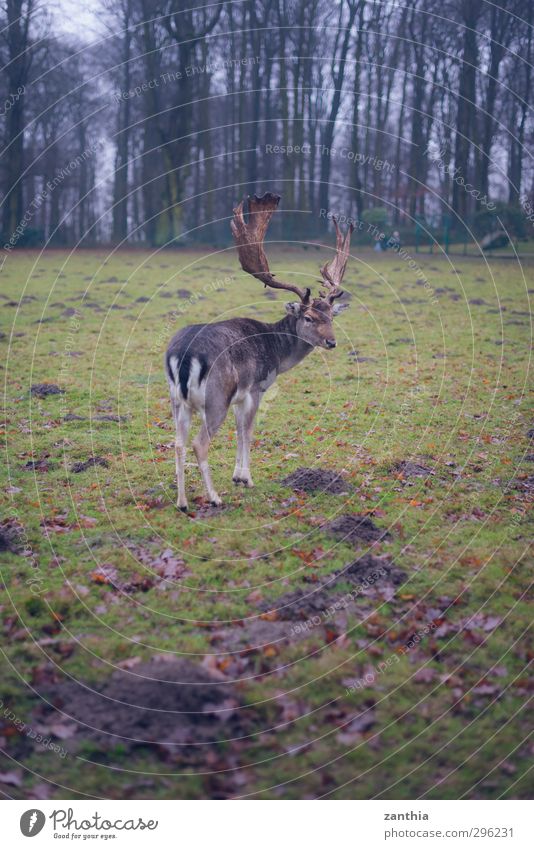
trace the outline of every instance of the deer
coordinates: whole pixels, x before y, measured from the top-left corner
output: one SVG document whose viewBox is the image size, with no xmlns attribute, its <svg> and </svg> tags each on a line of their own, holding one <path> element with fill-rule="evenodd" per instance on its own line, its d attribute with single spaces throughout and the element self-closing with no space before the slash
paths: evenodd
<svg viewBox="0 0 534 849">
<path fill-rule="evenodd" d="M 214 507 L 222 506 L 222 501 L 213 484 L 208 463 L 209 446 L 232 406 L 235 414 L 237 437 L 237 453 L 232 481 L 249 489 L 253 484 L 250 469 L 250 447 L 256 414 L 262 397 L 279 375 L 294 367 L 316 348 L 334 349 L 336 345 L 332 319 L 349 305 L 335 302 L 344 294 L 341 285 L 347 263 L 353 226 L 343 235 L 335 218 L 336 250 L 333 258 L 320 268 L 322 290 L 313 299 L 311 289 L 280 281 L 269 268 L 263 245 L 271 217 L 278 207 L 280 196 L 267 191 L 262 197 L 255 195 L 247 198 L 248 220 L 244 217 L 244 200 L 236 207 L 230 225 L 242 269 L 270 288 L 290 292 L 298 298 L 285 304 L 286 315 L 272 324 L 250 318 L 239 317 L 211 323 L 190 325 L 180 329 L 170 341 L 164 358 L 176 434 L 175 451 L 177 490 L 177 508 L 186 513 L 188 509 L 185 482 L 186 447 L 193 414 L 200 414 L 201 425 L 193 447 L 208 499 Z"/>
</svg>

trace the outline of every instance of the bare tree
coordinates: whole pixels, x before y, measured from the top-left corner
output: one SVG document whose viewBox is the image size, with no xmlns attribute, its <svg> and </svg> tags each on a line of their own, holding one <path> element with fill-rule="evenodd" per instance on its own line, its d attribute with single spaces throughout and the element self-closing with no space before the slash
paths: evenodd
<svg viewBox="0 0 534 849">
<path fill-rule="evenodd" d="M 455 168 L 456 178 L 453 183 L 452 207 L 461 222 L 472 212 L 471 197 L 464 189 L 461 180 L 468 182 L 471 176 L 471 168 L 472 150 L 477 138 L 476 105 L 476 77 L 478 61 L 478 48 L 477 29 L 483 9 L 482 0 L 458 0 L 458 9 L 463 36 L 462 58 L 460 68 L 455 143 Z"/>
<path fill-rule="evenodd" d="M 24 162 L 24 143 L 26 88 L 28 84 L 32 57 L 31 30 L 36 10 L 36 0 L 5 0 L 3 10 L 6 20 L 6 26 L 2 28 L 2 37 L 6 50 L 6 63 L 4 67 L 8 83 L 8 92 L 11 99 L 11 106 L 6 115 L 7 119 L 6 145 L 3 152 L 3 165 L 5 177 L 3 221 L 4 232 L 8 238 L 13 234 L 22 220 L 24 213 L 24 186 L 23 182 Z"/>
</svg>

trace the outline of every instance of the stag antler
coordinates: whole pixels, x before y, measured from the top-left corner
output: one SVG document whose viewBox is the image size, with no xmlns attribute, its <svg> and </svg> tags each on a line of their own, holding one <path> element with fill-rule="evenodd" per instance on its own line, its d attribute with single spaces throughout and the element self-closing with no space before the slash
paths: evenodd
<svg viewBox="0 0 534 849">
<path fill-rule="evenodd" d="M 350 239 L 355 226 L 351 223 L 344 237 L 334 216 L 333 219 L 336 232 L 336 253 L 332 260 L 326 263 L 320 270 L 323 280 L 323 284 L 327 289 L 326 293 L 321 292 L 321 296 L 331 302 L 342 295 L 344 290 L 340 289 L 349 255 L 350 243 Z"/>
<path fill-rule="evenodd" d="M 260 280 L 268 287 L 291 291 L 299 297 L 304 304 L 309 302 L 311 292 L 309 288 L 303 289 L 293 284 L 285 283 L 275 280 L 274 275 L 269 269 L 267 260 L 263 247 L 263 241 L 271 218 L 278 206 L 281 196 L 268 192 L 261 197 L 255 195 L 247 198 L 249 217 L 246 224 L 243 214 L 243 200 L 234 210 L 234 217 L 231 223 L 231 229 L 237 248 L 239 259 L 243 270 Z"/>
</svg>

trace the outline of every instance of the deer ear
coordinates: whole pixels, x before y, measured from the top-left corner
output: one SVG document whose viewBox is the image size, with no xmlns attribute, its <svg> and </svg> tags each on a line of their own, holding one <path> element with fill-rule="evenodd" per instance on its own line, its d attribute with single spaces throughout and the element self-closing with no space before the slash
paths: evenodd
<svg viewBox="0 0 534 849">
<path fill-rule="evenodd" d="M 339 304 L 335 304 L 333 307 L 333 316 L 337 315 L 349 307 L 349 303 L 341 303 Z"/>
<path fill-rule="evenodd" d="M 285 305 L 286 310 L 289 314 L 298 316 L 300 314 L 301 306 L 301 302 L 287 302 Z"/>
</svg>

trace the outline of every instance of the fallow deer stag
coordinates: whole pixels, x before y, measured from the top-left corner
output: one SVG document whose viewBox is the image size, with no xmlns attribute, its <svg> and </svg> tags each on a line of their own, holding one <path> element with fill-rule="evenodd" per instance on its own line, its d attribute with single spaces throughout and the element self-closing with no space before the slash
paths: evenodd
<svg viewBox="0 0 534 849">
<path fill-rule="evenodd" d="M 212 483 L 208 462 L 208 446 L 225 419 L 230 406 L 234 407 L 237 429 L 237 455 L 233 478 L 234 483 L 253 487 L 249 466 L 249 454 L 255 416 L 262 396 L 279 375 L 297 364 L 316 347 L 331 349 L 336 346 L 332 319 L 347 305 L 334 303 L 342 294 L 341 285 L 348 258 L 352 226 L 343 237 L 336 221 L 336 254 L 321 269 L 323 290 L 317 298 L 312 298 L 310 289 L 278 281 L 270 270 L 263 248 L 263 240 L 271 218 L 281 198 L 269 192 L 262 197 L 248 197 L 248 223 L 243 217 L 243 202 L 235 208 L 231 227 L 242 268 L 269 287 L 288 291 L 297 296 L 298 301 L 286 303 L 286 316 L 274 323 L 266 323 L 249 318 L 235 318 L 214 323 L 186 326 L 174 336 L 167 349 L 165 363 L 176 430 L 175 452 L 178 496 L 177 505 L 183 511 L 187 510 L 184 470 L 187 440 L 193 412 L 200 413 L 202 424 L 193 446 L 209 500 L 218 507 L 222 502 Z"/>
</svg>

